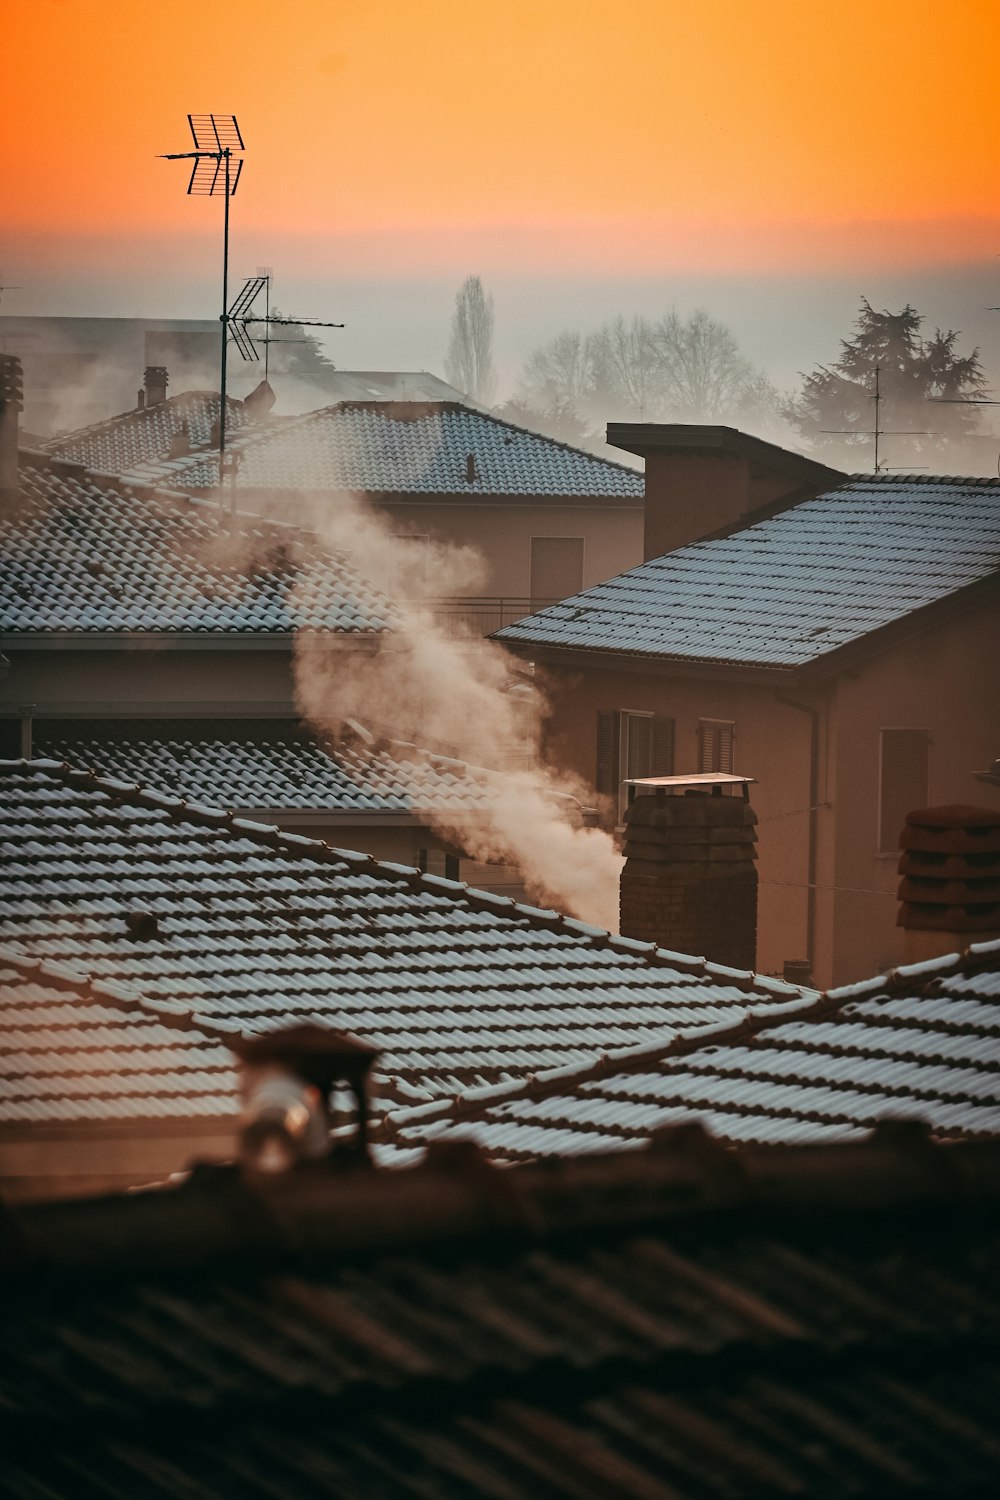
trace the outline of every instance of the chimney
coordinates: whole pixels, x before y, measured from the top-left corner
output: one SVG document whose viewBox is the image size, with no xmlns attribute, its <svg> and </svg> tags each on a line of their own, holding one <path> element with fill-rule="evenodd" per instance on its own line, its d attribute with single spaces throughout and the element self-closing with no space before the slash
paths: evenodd
<svg viewBox="0 0 1000 1500">
<path fill-rule="evenodd" d="M 701 775 L 647 778 L 630 783 L 641 789 L 625 813 L 624 862 L 620 890 L 620 930 L 623 935 L 742 969 L 755 968 L 757 915 L 756 816 L 747 799 L 751 779 L 716 772 Z"/>
<path fill-rule="evenodd" d="M 137 392 L 136 410 L 141 411 L 145 409 L 145 390 L 142 386 Z"/>
<path fill-rule="evenodd" d="M 901 854 L 898 869 L 902 878 L 898 888 L 900 903 L 897 925 L 903 928 L 905 961 L 916 962 L 963 949 L 971 943 L 1000 937 L 1000 811 L 966 805 L 949 805 L 909 813 L 900 840 Z"/>
<path fill-rule="evenodd" d="M 144 376 L 145 405 L 149 407 L 160 404 L 167 399 L 168 372 L 164 366 L 146 366 Z"/>
<path fill-rule="evenodd" d="M 332 1155 L 330 1135 L 333 1123 L 333 1097 L 336 1086 L 344 1083 L 355 1097 L 356 1127 L 353 1142 L 338 1148 L 333 1158 L 366 1165 L 369 1160 L 367 1074 L 378 1052 L 344 1034 L 313 1024 L 303 1024 L 235 1041 L 231 1048 L 240 1060 L 243 1109 L 239 1159 L 249 1170 L 270 1173 L 287 1171 L 299 1163 L 318 1160 Z"/>
<path fill-rule="evenodd" d="M 719 531 L 744 526 L 783 510 L 843 482 L 845 475 L 824 465 L 730 427 L 687 424 L 610 423 L 607 428 L 607 443 L 645 458 L 644 561 L 657 557 Z"/>
<path fill-rule="evenodd" d="M 10 355 L 0 355 L 0 504 L 13 505 L 16 501 L 19 487 L 18 470 L 19 414 L 22 409 L 23 382 L 20 358 Z"/>
</svg>

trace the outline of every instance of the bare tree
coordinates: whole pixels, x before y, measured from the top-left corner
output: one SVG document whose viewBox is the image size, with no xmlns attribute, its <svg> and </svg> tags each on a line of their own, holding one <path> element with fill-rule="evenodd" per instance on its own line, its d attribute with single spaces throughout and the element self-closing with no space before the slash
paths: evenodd
<svg viewBox="0 0 1000 1500">
<path fill-rule="evenodd" d="M 494 303 L 492 295 L 486 293 L 479 276 L 469 276 L 456 295 L 448 347 L 445 359 L 445 372 L 450 383 L 482 404 L 489 405 L 495 393 L 496 377 L 493 361 Z"/>
<path fill-rule="evenodd" d="M 587 343 L 592 398 L 611 419 L 647 420 L 658 415 L 661 404 L 661 371 L 654 329 L 645 317 L 635 316 L 629 321 L 619 315 L 588 338 Z"/>
<path fill-rule="evenodd" d="M 673 310 L 657 323 L 652 332 L 659 374 L 660 399 L 674 420 L 701 422 L 737 417 L 743 408 L 760 406 L 763 393 L 760 376 L 751 363 L 740 351 L 731 331 L 700 308 L 685 321 Z"/>
<path fill-rule="evenodd" d="M 541 413 L 571 409 L 579 411 L 590 396 L 591 375 L 586 341 L 578 332 L 563 332 L 528 356 L 519 378 L 516 400 L 524 406 Z"/>
</svg>

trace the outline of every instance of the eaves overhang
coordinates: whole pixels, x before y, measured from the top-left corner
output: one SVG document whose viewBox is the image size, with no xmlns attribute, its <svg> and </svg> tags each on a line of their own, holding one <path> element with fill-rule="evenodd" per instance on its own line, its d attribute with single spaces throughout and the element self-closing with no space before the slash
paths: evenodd
<svg viewBox="0 0 1000 1500">
<path fill-rule="evenodd" d="M 292 651 L 296 639 L 305 638 L 320 642 L 329 649 L 374 653 L 389 632 L 325 632 L 302 629 L 294 632 L 273 632 L 95 631 L 14 632 L 0 635 L 0 649 L 7 651 L 171 651 Z"/>
<path fill-rule="evenodd" d="M 617 651 L 611 649 L 568 647 L 491 637 L 518 656 L 541 665 L 578 669 L 608 669 L 673 677 L 688 677 L 732 679 L 769 685 L 787 686 L 794 681 L 798 670 L 795 666 L 767 665 Z"/>
</svg>

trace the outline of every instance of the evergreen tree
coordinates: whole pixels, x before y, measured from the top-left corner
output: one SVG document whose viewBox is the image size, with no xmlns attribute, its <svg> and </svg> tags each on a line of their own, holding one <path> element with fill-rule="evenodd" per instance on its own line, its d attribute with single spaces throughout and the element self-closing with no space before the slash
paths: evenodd
<svg viewBox="0 0 1000 1500">
<path fill-rule="evenodd" d="M 880 397 L 879 428 L 886 433 L 886 449 L 894 458 L 919 466 L 923 457 L 944 457 L 960 440 L 977 432 L 979 414 L 973 401 L 987 392 L 977 348 L 964 357 L 956 353 L 957 332 L 936 330 L 932 339 L 921 338 L 922 316 L 909 303 L 899 312 L 877 311 L 863 298 L 853 337 L 841 341 L 841 358 L 831 366 L 820 366 L 805 377 L 801 394 L 785 409 L 788 418 L 813 450 L 847 468 L 871 465 L 875 419 L 876 370 Z"/>
</svg>

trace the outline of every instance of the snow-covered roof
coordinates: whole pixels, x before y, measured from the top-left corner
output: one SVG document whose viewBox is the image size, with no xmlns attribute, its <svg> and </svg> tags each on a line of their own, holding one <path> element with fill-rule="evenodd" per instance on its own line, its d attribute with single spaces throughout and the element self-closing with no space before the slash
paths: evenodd
<svg viewBox="0 0 1000 1500">
<path fill-rule="evenodd" d="M 602 499 L 638 505 L 644 496 L 644 478 L 636 471 L 453 402 L 358 402 L 343 402 L 275 426 L 265 426 L 237 435 L 230 446 L 237 459 L 236 490 L 325 491 L 448 495 L 475 498 L 522 495 Z M 153 481 L 192 491 L 210 489 L 218 483 L 217 457 L 210 454 L 135 466 L 127 475 L 131 480 Z"/>
<path fill-rule="evenodd" d="M 500 630 L 495 638 L 512 643 L 683 661 L 697 661 L 781 668 L 798 668 L 1000 570 L 1000 480 L 860 477 L 731 535 L 692 544 L 650 561 Z"/>
</svg>

